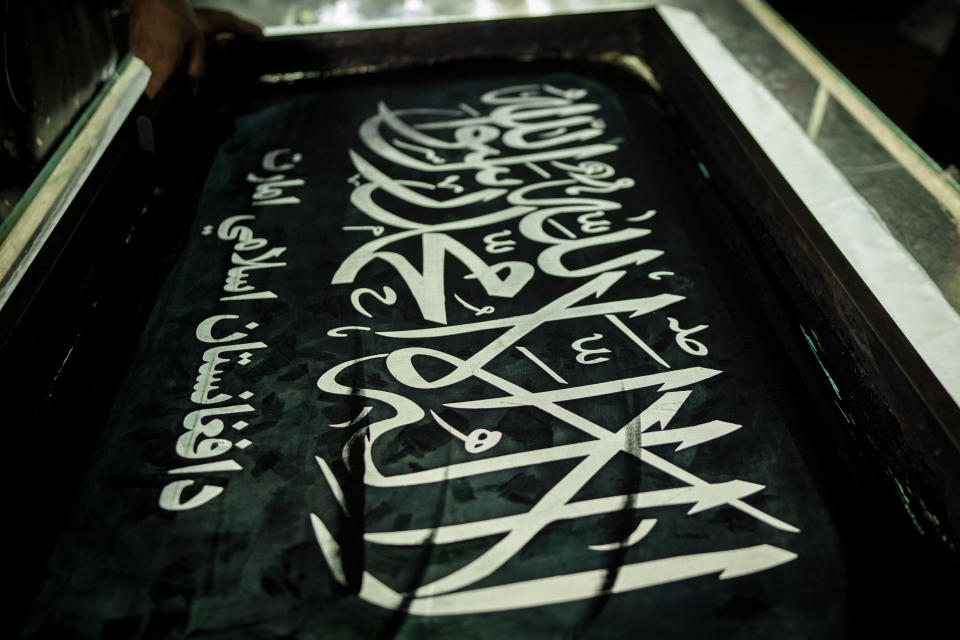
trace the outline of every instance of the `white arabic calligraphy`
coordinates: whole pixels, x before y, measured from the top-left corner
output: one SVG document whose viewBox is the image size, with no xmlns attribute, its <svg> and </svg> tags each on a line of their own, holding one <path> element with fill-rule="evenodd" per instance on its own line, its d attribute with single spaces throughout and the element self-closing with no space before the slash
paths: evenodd
<svg viewBox="0 0 960 640">
<path fill-rule="evenodd" d="M 498 540 L 457 567 L 399 594 L 364 568 L 358 595 L 368 602 L 421 615 L 445 615 L 512 609 L 587 598 L 717 573 L 724 579 L 761 571 L 792 560 L 796 555 L 770 544 L 621 565 L 615 585 L 604 587 L 599 572 L 582 571 L 481 588 L 473 585 L 499 571 L 552 523 L 617 512 L 683 505 L 689 517 L 710 509 L 732 508 L 778 531 L 797 533 L 798 528 L 744 501 L 764 486 L 740 480 L 709 482 L 650 450 L 667 444 L 680 451 L 717 440 L 741 429 L 741 425 L 717 419 L 671 426 L 689 407 L 688 399 L 699 385 L 722 372 L 697 366 L 673 368 L 617 314 L 644 320 L 685 299 L 670 292 L 616 299 L 611 289 L 628 281 L 647 289 L 673 272 L 658 270 L 639 280 L 637 267 L 661 258 L 663 250 L 638 244 L 650 241 L 653 229 L 637 226 L 656 217 L 655 208 L 628 218 L 618 197 L 636 182 L 598 158 L 618 151 L 620 142 L 603 141 L 608 126 L 586 89 L 527 83 L 486 92 L 478 100 L 487 113 L 463 103 L 454 109 L 394 109 L 382 102 L 358 129 L 361 145 L 347 152 L 354 171 L 350 201 L 364 219 L 343 229 L 374 230 L 373 236 L 351 252 L 332 275 L 331 285 L 352 287 L 351 304 L 360 315 L 375 319 L 359 300 L 365 294 L 397 307 L 410 299 L 427 326 L 348 325 L 328 330 L 330 337 L 346 337 L 345 330 L 372 331 L 377 340 L 396 341 L 396 345 L 331 366 L 316 382 L 323 393 L 350 399 L 355 417 L 329 426 L 358 429 L 340 454 L 349 471 L 350 447 L 362 447 L 364 487 L 400 490 L 571 460 L 568 471 L 525 512 L 411 529 L 363 531 L 368 545 L 443 545 L 498 535 Z M 604 316 L 622 335 L 667 371 L 572 384 L 519 342 Z M 400 432 L 425 425 L 447 432 L 472 457 L 433 468 L 393 469 L 379 452 L 396 447 Z M 612 459 L 625 457 L 680 484 L 676 487 L 592 498 L 577 495 Z M 506 446 L 513 414 L 532 415 L 580 435 L 575 442 L 511 452 Z M 653 398 L 628 421 L 605 425 L 574 410 L 576 403 L 642 391 Z M 533 390 L 508 378 L 496 364 L 507 353 L 520 353 L 561 387 Z M 346 585 L 340 547 L 323 514 L 309 514 L 314 534 L 334 578 Z M 645 541 L 659 520 L 647 517 L 616 541 L 584 546 L 595 553 L 615 552 Z M 561 294 L 534 309 L 517 303 L 537 275 L 559 279 Z M 405 287 L 353 288 L 374 260 L 388 264 Z M 586 346 L 604 336 L 593 332 L 570 342 L 577 363 L 591 365 L 608 361 L 611 348 Z M 417 391 L 451 395 L 463 384 L 496 390 L 488 397 L 451 398 L 440 406 L 420 406 Z M 670 320 L 676 343 L 690 355 L 706 355 L 708 347 L 686 336 L 707 326 L 682 330 Z M 488 264 L 474 250 L 491 254 L 532 250 L 537 258 Z M 448 287 L 452 286 L 448 256 L 469 283 L 449 296 L 459 304 L 447 309 Z M 474 425 L 477 415 L 499 418 L 489 428 L 458 429 L 455 414 Z M 334 471 L 317 457 L 325 480 L 346 512 Z M 457 355 L 436 346 L 456 336 Z M 494 306 L 477 299 L 485 295 L 507 300 Z"/>
</svg>

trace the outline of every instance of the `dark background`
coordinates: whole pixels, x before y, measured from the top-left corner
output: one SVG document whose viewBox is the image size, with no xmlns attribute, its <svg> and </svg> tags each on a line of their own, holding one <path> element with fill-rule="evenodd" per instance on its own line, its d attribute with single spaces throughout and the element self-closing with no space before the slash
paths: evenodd
<svg viewBox="0 0 960 640">
<path fill-rule="evenodd" d="M 816 49 L 903 131 L 943 167 L 960 166 L 960 41 L 957 26 L 960 3 L 955 0 L 852 0 L 845 1 L 814 0 L 767 0 L 771 5 Z"/>
</svg>

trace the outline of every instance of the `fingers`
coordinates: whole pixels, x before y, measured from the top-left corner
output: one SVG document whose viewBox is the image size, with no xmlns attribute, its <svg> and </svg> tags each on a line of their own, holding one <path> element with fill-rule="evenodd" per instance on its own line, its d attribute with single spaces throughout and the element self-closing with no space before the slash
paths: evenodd
<svg viewBox="0 0 960 640">
<path fill-rule="evenodd" d="M 187 73 L 196 92 L 200 80 L 205 74 L 205 46 L 203 33 L 226 33 L 259 38 L 262 34 L 261 28 L 228 12 L 208 9 L 193 10 L 186 0 L 167 3 L 163 0 L 137 0 L 132 6 L 130 22 L 130 44 L 132 52 L 143 60 L 153 72 L 145 90 L 147 97 L 153 99 L 174 73 L 183 55 L 187 56 Z"/>
<path fill-rule="evenodd" d="M 243 19 L 229 12 L 210 9 L 196 9 L 196 16 L 202 30 L 206 33 L 231 33 L 251 37 L 262 37 L 262 29 L 259 25 Z"/>
<path fill-rule="evenodd" d="M 190 43 L 190 59 L 187 73 L 192 83 L 194 93 L 197 93 L 199 82 L 204 76 L 206 71 L 205 58 L 205 42 L 203 36 L 198 34 Z"/>
<path fill-rule="evenodd" d="M 131 52 L 145 62 L 152 72 L 145 91 L 148 98 L 153 99 L 170 79 L 185 56 L 188 75 L 195 87 L 205 70 L 203 34 L 189 0 L 131 0 L 130 5 L 131 10 L 129 28 Z"/>
<path fill-rule="evenodd" d="M 152 100 L 159 92 L 173 73 L 176 68 L 176 59 L 171 57 L 157 58 L 153 60 L 144 60 L 151 69 L 151 75 L 145 90 L 147 97 Z"/>
</svg>

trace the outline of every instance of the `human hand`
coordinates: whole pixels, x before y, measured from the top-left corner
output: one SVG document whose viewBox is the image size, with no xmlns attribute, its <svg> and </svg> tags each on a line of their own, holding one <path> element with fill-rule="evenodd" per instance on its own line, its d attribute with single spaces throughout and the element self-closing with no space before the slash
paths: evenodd
<svg viewBox="0 0 960 640">
<path fill-rule="evenodd" d="M 186 53 L 189 57 L 187 72 L 196 89 L 198 83 L 205 73 L 205 33 L 225 33 L 257 37 L 263 34 L 261 28 L 228 12 L 208 9 L 194 10 L 188 0 L 130 0 L 130 13 L 129 43 L 131 52 L 146 63 L 152 73 L 145 92 L 149 98 L 153 99 L 177 68 Z"/>
</svg>

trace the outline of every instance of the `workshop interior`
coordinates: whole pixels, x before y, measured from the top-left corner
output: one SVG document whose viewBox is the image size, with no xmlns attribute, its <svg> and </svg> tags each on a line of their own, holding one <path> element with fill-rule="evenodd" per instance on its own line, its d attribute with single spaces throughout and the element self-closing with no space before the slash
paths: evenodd
<svg viewBox="0 0 960 640">
<path fill-rule="evenodd" d="M 241 0 L 9 1 L 3 10 L 3 89 L 0 95 L 0 351 L 14 594 L 8 634 L 26 638 L 619 638 L 643 632 L 666 638 L 857 638 L 879 633 L 928 634 L 951 627 L 960 587 L 960 1 L 668 0 Z M 174 59 L 151 58 L 166 36 L 176 40 Z M 171 32 L 166 18 L 195 31 Z"/>
</svg>

